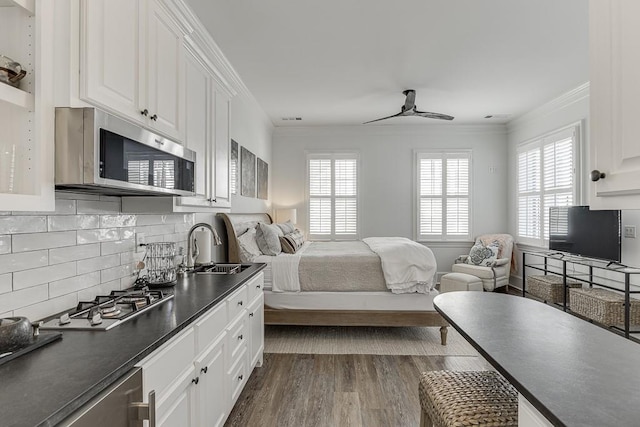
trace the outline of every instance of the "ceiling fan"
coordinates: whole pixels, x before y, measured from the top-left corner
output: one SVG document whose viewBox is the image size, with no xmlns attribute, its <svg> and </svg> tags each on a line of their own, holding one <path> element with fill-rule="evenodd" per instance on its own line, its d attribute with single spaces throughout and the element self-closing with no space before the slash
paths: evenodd
<svg viewBox="0 0 640 427">
<path fill-rule="evenodd" d="M 415 104 L 415 90 L 408 89 L 402 92 L 406 97 L 405 103 L 401 108 L 400 112 L 394 115 L 373 120 L 363 123 L 365 124 L 388 119 L 390 118 L 404 116 L 416 116 L 435 119 L 446 120 L 453 120 L 455 117 L 438 113 L 417 111 Z"/>
</svg>

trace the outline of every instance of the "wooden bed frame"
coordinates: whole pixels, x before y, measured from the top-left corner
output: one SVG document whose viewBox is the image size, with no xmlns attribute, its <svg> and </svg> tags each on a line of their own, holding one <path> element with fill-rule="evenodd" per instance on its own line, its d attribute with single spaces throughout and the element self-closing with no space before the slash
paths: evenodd
<svg viewBox="0 0 640 427">
<path fill-rule="evenodd" d="M 446 345 L 448 323 L 444 319 L 437 311 L 382 311 L 360 310 L 318 310 L 296 309 L 275 309 L 265 305 L 264 310 L 264 323 L 272 325 L 300 325 L 335 326 L 440 326 L 441 344 Z M 272 223 L 271 215 L 265 213 L 255 214 L 234 214 L 218 213 L 217 215 L 223 220 L 227 234 L 228 250 L 228 262 L 241 263 L 236 233 L 237 227 L 243 225 L 252 226 L 259 222 Z"/>
</svg>

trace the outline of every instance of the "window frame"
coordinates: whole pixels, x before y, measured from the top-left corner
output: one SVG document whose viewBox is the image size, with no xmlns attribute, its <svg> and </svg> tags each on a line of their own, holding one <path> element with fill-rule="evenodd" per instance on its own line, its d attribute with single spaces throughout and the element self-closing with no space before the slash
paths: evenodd
<svg viewBox="0 0 640 427">
<path fill-rule="evenodd" d="M 583 150 L 583 122 L 579 121 L 556 129 L 518 144 L 515 157 L 515 235 L 519 243 L 532 247 L 548 248 L 548 239 L 545 235 L 545 217 L 548 221 L 548 212 L 544 212 L 544 199 L 546 194 L 558 194 L 557 190 L 544 191 L 544 182 L 545 166 L 544 161 L 544 147 L 562 140 L 567 137 L 562 134 L 573 133 L 572 161 L 573 165 L 572 180 L 572 206 L 578 206 L 583 203 L 582 192 L 582 184 L 581 180 L 583 164 L 582 154 Z M 535 238 L 520 235 L 520 172 L 519 157 L 521 153 L 538 148 L 539 152 L 539 198 L 541 218 L 539 218 L 540 238 Z"/>
<path fill-rule="evenodd" d="M 413 210 L 414 218 L 414 239 L 419 242 L 469 242 L 473 240 L 473 182 L 473 149 L 421 149 L 414 151 L 413 183 L 414 187 L 414 206 Z M 443 218 L 442 225 L 443 234 L 438 235 L 424 235 L 420 233 L 420 207 L 421 203 L 420 170 L 420 160 L 424 158 L 436 158 L 439 157 L 443 159 L 442 185 L 443 189 L 441 197 Z M 446 191 L 446 158 L 468 158 L 468 195 L 466 196 L 468 200 L 468 219 L 469 227 L 467 235 L 457 235 L 459 234 L 448 235 L 446 231 L 447 222 L 446 219 L 446 202 L 447 198 L 456 196 L 447 196 Z"/>
<path fill-rule="evenodd" d="M 306 171 L 305 194 L 306 215 L 307 227 L 307 239 L 315 241 L 351 241 L 360 239 L 361 206 L 360 199 L 361 165 L 359 152 L 354 150 L 336 150 L 334 151 L 306 151 Z M 331 234 L 311 234 L 311 216 L 310 201 L 312 197 L 310 193 L 310 159 L 331 159 L 331 196 L 327 196 L 331 201 Z M 336 196 L 335 191 L 335 160 L 340 160 L 343 159 L 355 159 L 356 165 L 356 230 L 355 234 L 343 234 L 337 235 L 335 232 L 335 200 L 345 198 L 350 199 L 354 197 L 350 196 Z"/>
</svg>

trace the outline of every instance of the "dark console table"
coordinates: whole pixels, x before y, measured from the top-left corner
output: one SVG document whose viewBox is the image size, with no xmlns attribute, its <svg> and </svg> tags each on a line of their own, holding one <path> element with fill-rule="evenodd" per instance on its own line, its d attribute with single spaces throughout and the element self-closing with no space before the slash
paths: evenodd
<svg viewBox="0 0 640 427">
<path fill-rule="evenodd" d="M 549 423 L 558 426 L 638 426 L 640 422 L 639 410 L 640 406 L 640 345 L 548 305 L 529 299 L 511 295 L 481 292 L 452 292 L 439 295 L 434 299 L 435 309 L 485 357 Z"/>
<path fill-rule="evenodd" d="M 632 294 L 640 294 L 640 283 L 633 283 L 633 278 L 640 279 L 640 269 L 629 267 L 616 263 L 576 256 L 550 251 L 526 251 L 522 251 L 522 295 L 526 297 L 526 282 L 527 270 L 539 271 L 544 273 L 557 275 L 563 277 L 565 299 L 562 305 L 564 311 L 570 312 L 570 307 L 566 302 L 567 279 L 578 281 L 591 287 L 595 286 L 623 293 L 625 301 L 624 308 L 624 324 L 611 326 L 602 325 L 626 337 L 640 342 L 640 338 L 630 335 L 640 333 L 640 330 L 632 330 L 630 323 L 630 299 Z"/>
</svg>

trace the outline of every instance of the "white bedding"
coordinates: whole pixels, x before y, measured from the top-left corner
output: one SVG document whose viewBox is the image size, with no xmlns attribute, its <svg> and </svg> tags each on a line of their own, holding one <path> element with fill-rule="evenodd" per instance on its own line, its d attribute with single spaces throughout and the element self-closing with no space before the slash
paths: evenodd
<svg viewBox="0 0 640 427">
<path fill-rule="evenodd" d="M 362 240 L 380 257 L 387 287 L 394 293 L 428 293 L 433 286 L 433 282 L 436 271 L 436 263 L 434 255 L 428 247 L 403 237 L 370 237 Z"/>
<path fill-rule="evenodd" d="M 383 238 L 369 238 L 362 240 L 381 258 L 382 270 L 387 288 L 394 293 L 416 293 L 428 294 L 432 288 L 436 269 L 435 257 L 429 248 L 406 238 L 387 237 Z M 265 276 L 265 285 L 271 285 L 271 291 L 275 293 L 291 292 L 296 293 L 301 291 L 299 268 L 301 256 L 313 242 L 305 242 L 302 248 L 295 254 L 281 254 L 277 256 L 258 256 L 252 261 L 266 263 Z"/>
<path fill-rule="evenodd" d="M 351 310 L 358 311 L 362 310 L 379 311 L 434 311 L 433 300 L 438 293 L 435 289 L 428 294 L 394 294 L 389 291 L 385 292 L 318 292 L 278 293 L 271 292 L 265 288 L 264 294 L 265 300 L 265 306 L 275 309 L 322 310 Z"/>
<path fill-rule="evenodd" d="M 300 292 L 300 288 L 299 273 L 298 269 L 301 256 L 312 242 L 305 242 L 301 248 L 294 254 L 290 254 L 282 253 L 277 256 L 262 255 L 254 258 L 253 262 L 260 263 L 266 263 L 269 267 L 271 287 L 273 292 Z"/>
</svg>

